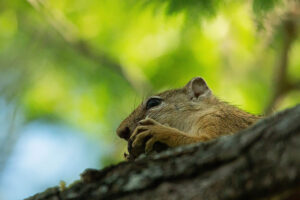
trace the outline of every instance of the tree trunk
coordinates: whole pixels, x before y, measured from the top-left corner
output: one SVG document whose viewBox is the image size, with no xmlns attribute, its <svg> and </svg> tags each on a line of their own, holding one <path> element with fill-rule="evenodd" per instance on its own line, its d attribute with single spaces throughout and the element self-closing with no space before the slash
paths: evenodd
<svg viewBox="0 0 300 200">
<path fill-rule="evenodd" d="M 58 187 L 51 188 L 42 193 L 32 196 L 27 200 L 63 200 L 80 199 L 84 200 L 103 199 L 126 199 L 130 200 L 139 199 L 171 200 L 192 199 L 203 200 L 238 199 L 300 199 L 300 105 L 290 109 L 286 110 L 268 118 L 262 120 L 253 126 L 232 136 L 225 136 L 210 142 L 185 146 L 172 149 L 156 154 L 140 158 L 133 162 L 125 162 L 100 170 L 86 170 L 82 175 L 80 181 L 63 190 Z"/>
</svg>

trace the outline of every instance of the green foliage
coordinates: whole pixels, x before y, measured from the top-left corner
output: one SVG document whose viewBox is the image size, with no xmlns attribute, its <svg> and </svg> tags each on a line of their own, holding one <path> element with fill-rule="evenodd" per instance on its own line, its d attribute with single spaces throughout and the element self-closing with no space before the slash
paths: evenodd
<svg viewBox="0 0 300 200">
<path fill-rule="evenodd" d="M 272 10 L 276 5 L 277 4 L 282 1 L 280 0 L 253 0 L 253 10 L 258 14 L 259 14 Z"/>
<path fill-rule="evenodd" d="M 229 7 L 233 5 L 238 3 L 237 1 L 227 0 L 189 0 L 185 1 L 179 0 L 162 0 L 164 1 L 158 0 L 145 0 L 146 5 L 151 4 L 155 4 L 159 7 L 166 5 L 166 14 L 172 14 L 180 12 L 184 12 L 189 16 L 189 20 L 194 20 L 199 18 L 199 17 L 203 18 L 210 17 L 217 15 L 220 10 L 225 7 Z M 272 11 L 278 4 L 282 2 L 282 0 L 252 0 L 252 7 L 255 14 L 260 15 Z"/>
<path fill-rule="evenodd" d="M 111 144 L 116 144 L 115 129 L 123 118 L 127 116 L 141 101 L 150 92 L 182 86 L 194 76 L 203 76 L 216 95 L 253 113 L 261 113 L 268 104 L 272 95 L 273 87 L 272 77 L 280 52 L 280 45 L 269 45 L 267 30 L 262 30 L 262 34 L 257 32 L 257 25 L 253 20 L 253 9 L 258 19 L 263 19 L 262 13 L 270 12 L 280 4 L 281 0 L 254 0 L 252 4 L 247 1 L 195 0 L 184 1 L 180 0 L 151 1 L 97 0 L 83 1 L 75 0 L 27 1 L 8 0 L 0 2 L 0 89 L 2 97 L 18 99 L 28 122 L 41 118 L 67 124 L 90 134 L 95 135 Z M 299 57 L 297 53 L 300 45 L 298 40 L 291 49 L 290 58 L 291 67 L 289 72 L 294 79 L 299 79 Z M 104 159 L 106 163 L 121 157 L 125 142 L 114 147 L 114 158 Z M 286 98 L 280 109 L 294 104 L 300 100 L 296 93 Z"/>
<path fill-rule="evenodd" d="M 190 0 L 186 1 L 176 0 L 164 0 L 166 1 L 159 1 L 167 4 L 167 13 L 174 13 L 182 11 L 185 11 L 190 13 L 195 16 L 199 15 L 204 16 L 210 16 L 215 15 L 219 6 L 222 1 L 218 0 Z"/>
</svg>

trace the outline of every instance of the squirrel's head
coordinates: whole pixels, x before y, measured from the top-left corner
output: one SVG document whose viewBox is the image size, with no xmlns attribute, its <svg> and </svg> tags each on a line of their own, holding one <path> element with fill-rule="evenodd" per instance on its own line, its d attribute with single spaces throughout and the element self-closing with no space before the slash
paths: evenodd
<svg viewBox="0 0 300 200">
<path fill-rule="evenodd" d="M 203 78 L 197 77 L 189 81 L 183 88 L 165 91 L 156 95 L 151 96 L 141 103 L 120 125 L 117 130 L 117 134 L 122 138 L 128 140 L 133 132 L 137 126 L 140 120 L 144 119 L 147 117 L 151 118 L 162 124 L 168 125 L 168 126 L 176 128 L 183 131 L 188 131 L 188 124 L 193 122 L 190 118 L 194 111 L 204 110 L 208 108 L 212 105 L 215 100 L 215 98 Z"/>
</svg>

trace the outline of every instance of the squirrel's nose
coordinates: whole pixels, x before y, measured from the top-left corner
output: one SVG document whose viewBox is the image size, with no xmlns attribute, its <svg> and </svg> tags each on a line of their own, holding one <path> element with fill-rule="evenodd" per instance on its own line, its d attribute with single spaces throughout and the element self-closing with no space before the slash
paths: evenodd
<svg viewBox="0 0 300 200">
<path fill-rule="evenodd" d="M 131 132 L 129 127 L 127 126 L 123 126 L 125 127 L 119 127 L 116 132 L 117 132 L 118 136 L 125 139 L 126 140 L 128 140 L 130 137 Z"/>
</svg>

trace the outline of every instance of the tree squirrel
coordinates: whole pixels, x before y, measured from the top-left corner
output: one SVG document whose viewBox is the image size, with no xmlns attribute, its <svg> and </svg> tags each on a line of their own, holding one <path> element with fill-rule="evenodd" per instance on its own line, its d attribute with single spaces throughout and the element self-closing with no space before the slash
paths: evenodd
<svg viewBox="0 0 300 200">
<path fill-rule="evenodd" d="M 120 125 L 117 130 L 117 134 L 122 138 L 128 141 L 128 159 L 134 159 L 143 153 L 148 153 L 155 150 L 155 144 L 163 144 L 169 147 L 174 147 L 198 142 L 207 141 L 223 135 L 232 134 L 238 131 L 246 128 L 262 117 L 250 114 L 238 108 L 220 100 L 213 95 L 203 78 L 197 77 L 189 81 L 183 88 L 166 91 L 150 97 L 140 104 Z"/>
</svg>

